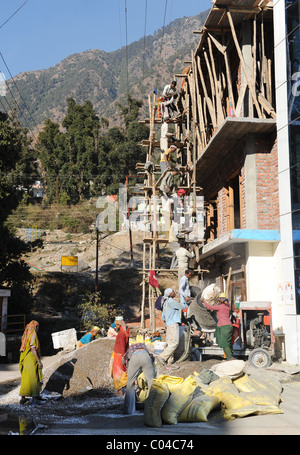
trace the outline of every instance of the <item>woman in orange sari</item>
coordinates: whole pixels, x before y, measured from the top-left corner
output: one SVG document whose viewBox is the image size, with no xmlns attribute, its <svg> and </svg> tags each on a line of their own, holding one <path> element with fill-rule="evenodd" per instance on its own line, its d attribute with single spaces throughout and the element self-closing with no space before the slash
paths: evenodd
<svg viewBox="0 0 300 455">
<path fill-rule="evenodd" d="M 33 397 L 33 400 L 40 399 L 40 394 L 41 382 L 43 377 L 42 372 L 43 365 L 40 359 L 41 358 L 40 345 L 37 334 L 39 327 L 39 323 L 33 320 L 26 326 L 23 334 L 20 352 L 19 368 L 21 373 L 21 385 L 19 394 L 21 397 L 20 403 L 23 404 L 29 400 L 25 397 Z"/>
<path fill-rule="evenodd" d="M 128 349 L 129 347 L 129 342 L 130 332 L 125 323 L 122 317 L 117 317 L 115 321 L 116 326 L 118 330 L 118 335 L 117 335 L 112 356 L 111 363 L 111 375 L 114 384 L 114 388 L 118 394 L 122 394 L 122 388 L 126 387 L 127 381 L 127 371 L 125 365 L 123 365 L 123 357 Z"/>
</svg>

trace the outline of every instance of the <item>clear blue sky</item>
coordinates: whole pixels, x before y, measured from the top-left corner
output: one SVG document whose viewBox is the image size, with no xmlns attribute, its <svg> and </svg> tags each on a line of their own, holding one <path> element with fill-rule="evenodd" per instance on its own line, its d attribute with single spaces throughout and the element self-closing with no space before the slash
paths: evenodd
<svg viewBox="0 0 300 455">
<path fill-rule="evenodd" d="M 25 0 L 1 0 L 0 31 L 0 50 L 11 73 L 15 76 L 21 72 L 48 68 L 58 63 L 69 55 L 91 49 L 99 49 L 110 52 L 126 45 L 126 34 L 125 5 L 127 8 L 127 44 L 143 38 L 146 29 L 146 35 L 150 35 L 177 18 L 196 15 L 212 7 L 211 0 L 43 0 L 28 0 L 24 5 Z M 10 77 L 4 63 L 0 57 L 0 69 L 8 80 Z M 146 25 L 144 18 L 147 4 Z M 8 18 L 16 12 L 12 19 Z"/>
</svg>

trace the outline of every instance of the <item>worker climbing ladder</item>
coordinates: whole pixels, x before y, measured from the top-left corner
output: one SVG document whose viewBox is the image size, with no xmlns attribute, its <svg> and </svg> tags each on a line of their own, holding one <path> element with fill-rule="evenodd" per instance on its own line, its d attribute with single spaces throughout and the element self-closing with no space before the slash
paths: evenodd
<svg viewBox="0 0 300 455">
<path fill-rule="evenodd" d="M 162 219 L 160 211 L 160 202 L 159 187 L 162 180 L 171 169 L 166 169 L 162 174 L 159 164 L 155 164 L 155 152 L 160 146 L 160 141 L 156 140 L 155 126 L 163 124 L 158 112 L 158 102 L 156 93 L 148 96 L 149 110 L 149 118 L 139 123 L 149 123 L 149 139 L 142 141 L 142 145 L 147 148 L 146 163 L 136 163 L 136 169 L 138 174 L 142 175 L 144 180 L 141 189 L 144 194 L 144 204 L 143 223 L 144 227 L 143 240 L 142 287 L 141 320 L 141 329 L 145 329 L 145 312 L 146 300 L 149 305 L 150 329 L 152 333 L 156 330 L 155 313 L 155 302 L 159 294 L 157 288 L 149 283 L 149 272 L 177 276 L 178 268 L 161 268 L 160 248 L 167 245 L 169 241 L 168 232 L 163 235 L 158 231 L 162 224 Z M 192 210 L 195 216 L 197 212 L 197 197 L 201 192 L 201 188 L 196 186 L 196 176 L 195 155 L 191 138 L 191 125 L 192 119 L 190 102 L 191 98 L 189 79 L 189 74 L 176 75 L 183 78 L 180 97 L 181 111 L 177 116 L 169 119 L 169 123 L 175 125 L 175 144 L 178 150 L 177 157 L 177 167 L 179 166 L 181 178 L 180 183 L 180 188 L 185 190 L 192 202 Z M 196 260 L 198 257 L 198 246 L 202 244 L 203 238 L 188 242 L 195 244 Z M 196 270 L 199 276 L 202 270 L 197 265 Z"/>
</svg>

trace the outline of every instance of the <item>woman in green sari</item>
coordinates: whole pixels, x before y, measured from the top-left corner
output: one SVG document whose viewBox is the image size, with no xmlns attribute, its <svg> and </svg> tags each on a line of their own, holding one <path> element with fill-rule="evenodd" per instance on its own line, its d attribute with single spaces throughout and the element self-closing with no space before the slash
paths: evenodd
<svg viewBox="0 0 300 455">
<path fill-rule="evenodd" d="M 19 394 L 21 397 L 20 403 L 23 404 L 29 400 L 25 397 L 33 397 L 33 399 L 40 399 L 40 390 L 42 378 L 43 378 L 42 371 L 43 366 L 41 360 L 40 346 L 37 334 L 39 327 L 39 322 L 32 320 L 25 328 L 22 339 L 22 345 L 21 343 L 19 366 L 21 374 L 21 385 Z"/>
</svg>

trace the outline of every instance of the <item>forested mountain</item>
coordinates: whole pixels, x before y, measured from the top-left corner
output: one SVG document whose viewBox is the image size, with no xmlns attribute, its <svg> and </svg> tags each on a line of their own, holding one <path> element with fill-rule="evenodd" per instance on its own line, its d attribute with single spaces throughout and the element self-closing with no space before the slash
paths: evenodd
<svg viewBox="0 0 300 455">
<path fill-rule="evenodd" d="M 66 113 L 67 98 L 72 97 L 76 103 L 83 104 L 87 99 L 91 102 L 99 116 L 109 119 L 110 126 L 119 125 L 119 113 L 116 103 L 124 101 L 124 96 L 127 92 L 127 79 L 130 95 L 145 102 L 142 114 L 148 115 L 148 94 L 156 88 L 160 92 L 165 84 L 169 83 L 175 73 L 181 73 L 186 61 L 191 60 L 191 54 L 199 40 L 199 35 L 193 34 L 193 30 L 200 30 L 207 16 L 208 10 L 196 16 L 177 19 L 166 27 L 147 37 L 133 43 L 128 46 L 109 53 L 95 49 L 71 55 L 53 67 L 37 71 L 21 73 L 12 80 L 8 81 L 10 89 L 7 96 L 9 104 L 13 105 L 11 93 L 18 103 L 23 113 L 20 119 L 21 123 L 32 128 L 43 123 L 47 118 L 60 123 Z"/>
</svg>

